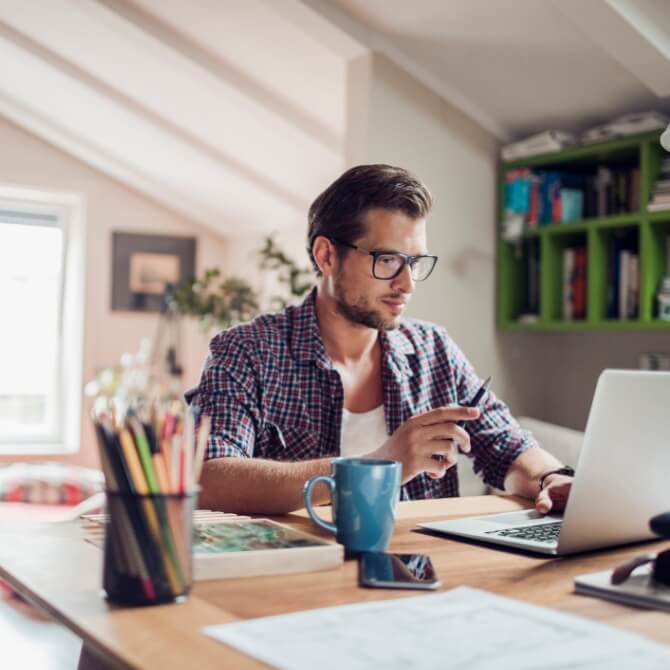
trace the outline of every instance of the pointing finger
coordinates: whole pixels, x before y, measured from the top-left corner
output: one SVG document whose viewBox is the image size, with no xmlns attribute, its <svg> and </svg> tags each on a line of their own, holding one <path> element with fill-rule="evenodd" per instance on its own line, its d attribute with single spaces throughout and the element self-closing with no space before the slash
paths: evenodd
<svg viewBox="0 0 670 670">
<path fill-rule="evenodd" d="M 467 421 L 477 419 L 480 413 L 478 408 L 460 406 L 456 406 L 443 407 L 435 409 L 415 417 L 419 424 L 425 426 L 440 423 L 448 422 Z"/>
</svg>

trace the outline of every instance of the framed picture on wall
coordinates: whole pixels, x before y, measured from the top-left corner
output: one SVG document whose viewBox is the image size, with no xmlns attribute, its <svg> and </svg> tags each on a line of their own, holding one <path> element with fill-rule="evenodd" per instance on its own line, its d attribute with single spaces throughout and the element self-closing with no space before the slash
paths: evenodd
<svg viewBox="0 0 670 670">
<path fill-rule="evenodd" d="M 114 232 L 112 236 L 112 310 L 121 311 L 160 312 L 162 307 L 166 291 L 180 283 L 184 279 L 195 276 L 196 238 Z"/>
</svg>

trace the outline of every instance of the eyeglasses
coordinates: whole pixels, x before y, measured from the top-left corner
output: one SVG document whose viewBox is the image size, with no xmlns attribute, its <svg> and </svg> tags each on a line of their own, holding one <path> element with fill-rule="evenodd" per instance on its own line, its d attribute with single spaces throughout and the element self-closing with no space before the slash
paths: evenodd
<svg viewBox="0 0 670 670">
<path fill-rule="evenodd" d="M 370 250 L 336 238 L 328 237 L 331 242 L 350 248 L 373 257 L 372 272 L 374 278 L 382 280 L 390 280 L 398 276 L 407 264 L 410 268 L 411 276 L 414 281 L 423 281 L 429 277 L 439 257 L 431 255 L 408 255 L 398 252 L 391 253 L 384 251 Z"/>
</svg>

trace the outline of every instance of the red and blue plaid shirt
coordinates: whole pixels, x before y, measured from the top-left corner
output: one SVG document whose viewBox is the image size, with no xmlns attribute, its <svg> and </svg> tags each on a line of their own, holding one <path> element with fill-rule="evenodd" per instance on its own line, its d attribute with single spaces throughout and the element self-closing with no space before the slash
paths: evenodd
<svg viewBox="0 0 670 670">
<path fill-rule="evenodd" d="M 196 413 L 209 415 L 212 420 L 212 430 L 206 455 L 208 459 L 223 457 L 253 457 L 285 461 L 297 461 L 339 456 L 344 395 L 340 376 L 326 352 L 320 333 L 314 305 L 316 293 L 314 289 L 301 305 L 288 308 L 278 314 L 267 314 L 223 332 L 213 338 L 199 385 L 185 395 Z M 410 417 L 442 406 L 467 403 L 475 394 L 481 383 L 471 364 L 441 327 L 417 320 L 403 320 L 397 329 L 379 333 L 382 350 L 383 395 L 387 430 L 389 436 Z M 537 444 L 529 433 L 522 430 L 505 405 L 490 391 L 486 394 L 480 418 L 467 423 L 475 471 L 491 486 L 502 489 L 509 466 L 523 451 Z M 453 466 L 440 481 L 421 474 L 403 486 L 402 499 L 434 498 L 458 495 L 457 467 Z M 382 445 L 370 444 L 370 452 Z"/>
</svg>

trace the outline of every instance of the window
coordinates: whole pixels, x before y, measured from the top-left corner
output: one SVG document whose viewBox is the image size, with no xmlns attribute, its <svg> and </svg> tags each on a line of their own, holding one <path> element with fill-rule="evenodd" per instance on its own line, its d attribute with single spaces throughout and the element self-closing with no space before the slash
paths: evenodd
<svg viewBox="0 0 670 670">
<path fill-rule="evenodd" d="M 0 451 L 7 453 L 52 453 L 78 450 L 81 409 L 81 382 L 83 307 L 83 246 L 81 238 L 81 207 L 77 198 L 0 188 Z"/>
</svg>

